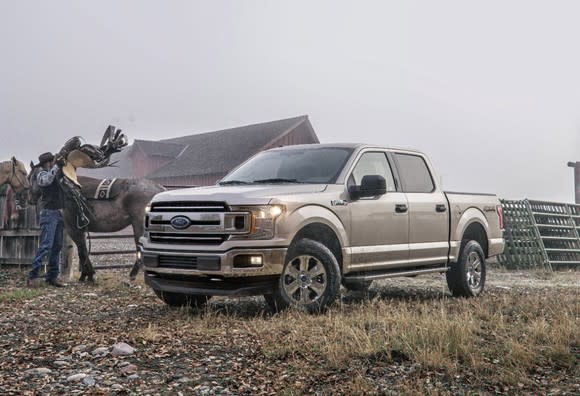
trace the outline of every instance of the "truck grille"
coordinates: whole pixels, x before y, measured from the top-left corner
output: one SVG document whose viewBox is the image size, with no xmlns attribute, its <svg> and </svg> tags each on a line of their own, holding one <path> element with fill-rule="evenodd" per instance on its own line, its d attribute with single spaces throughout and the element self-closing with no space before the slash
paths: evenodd
<svg viewBox="0 0 580 396">
<path fill-rule="evenodd" d="M 192 212 L 224 212 L 228 211 L 225 202 L 192 201 L 177 201 L 173 202 L 156 202 L 152 204 L 150 212 L 154 213 L 157 212 L 179 212 L 183 213 Z"/>
<path fill-rule="evenodd" d="M 146 230 L 149 231 L 149 238 L 152 243 L 182 245 L 220 245 L 232 235 L 245 234 L 251 232 L 251 216 L 249 212 L 236 212 L 229 209 L 225 202 L 207 201 L 164 201 L 152 203 L 150 211 L 147 215 L 145 221 Z"/>
<path fill-rule="evenodd" d="M 197 269 L 198 265 L 197 257 L 192 257 L 170 256 L 159 256 L 159 267 L 169 268 L 186 269 Z"/>
<path fill-rule="evenodd" d="M 190 270 L 215 271 L 220 269 L 221 265 L 219 256 L 185 256 L 163 255 L 158 256 L 158 267 L 165 268 L 183 269 Z"/>
<path fill-rule="evenodd" d="M 174 244 L 181 244 L 218 245 L 224 242 L 229 236 L 225 234 L 212 234 L 190 233 L 177 233 L 155 232 L 150 232 L 150 240 L 155 243 Z"/>
</svg>

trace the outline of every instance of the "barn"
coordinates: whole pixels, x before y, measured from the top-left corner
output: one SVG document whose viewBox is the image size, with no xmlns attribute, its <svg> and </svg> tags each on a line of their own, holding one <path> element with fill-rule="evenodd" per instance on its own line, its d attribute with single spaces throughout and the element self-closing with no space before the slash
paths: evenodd
<svg viewBox="0 0 580 396">
<path fill-rule="evenodd" d="M 113 161 L 118 161 L 116 167 L 94 170 L 83 170 L 81 174 L 97 177 L 120 177 L 147 178 L 167 186 L 201 186 L 214 184 L 231 170 L 256 153 L 271 148 L 290 145 L 320 143 L 307 115 L 215 131 L 156 141 L 138 139 L 121 153 L 113 157 Z"/>
</svg>

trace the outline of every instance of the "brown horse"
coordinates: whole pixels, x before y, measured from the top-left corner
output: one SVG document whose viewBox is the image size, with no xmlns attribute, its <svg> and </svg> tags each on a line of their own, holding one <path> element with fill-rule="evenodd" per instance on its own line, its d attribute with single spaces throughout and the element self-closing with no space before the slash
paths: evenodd
<svg viewBox="0 0 580 396">
<path fill-rule="evenodd" d="M 81 274 L 79 280 L 93 282 L 95 273 L 94 268 L 90 260 L 85 237 L 87 232 L 116 232 L 132 225 L 137 250 L 138 241 L 144 231 L 144 220 L 146 207 L 154 195 L 165 190 L 163 187 L 147 179 L 116 179 L 108 193 L 110 199 L 97 199 L 96 192 L 102 180 L 88 177 L 78 177 L 78 182 L 82 187 L 81 191 L 86 200 L 88 225 L 79 229 L 78 222 L 78 213 L 75 209 L 77 205 L 68 197 L 63 214 L 65 230 L 71 238 L 77 247 Z M 39 199 L 40 191 L 36 179 L 41 167 L 33 167 L 28 179 L 30 183 L 30 202 L 34 203 Z M 137 258 L 130 273 L 131 281 L 135 278 L 141 267 L 141 260 Z"/>
</svg>

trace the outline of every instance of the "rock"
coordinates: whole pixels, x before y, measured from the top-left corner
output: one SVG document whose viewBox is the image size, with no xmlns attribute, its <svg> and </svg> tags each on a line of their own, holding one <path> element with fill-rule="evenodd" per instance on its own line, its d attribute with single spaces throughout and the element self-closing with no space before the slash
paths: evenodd
<svg viewBox="0 0 580 396">
<path fill-rule="evenodd" d="M 80 373 L 72 375 L 66 378 L 67 382 L 78 382 L 86 378 L 87 376 L 87 374 L 83 373 Z"/>
<path fill-rule="evenodd" d="M 190 379 L 192 378 L 186 377 L 185 376 L 180 378 L 177 381 L 177 382 L 184 383 L 192 382 L 194 380 Z"/>
<path fill-rule="evenodd" d="M 92 351 L 92 355 L 95 356 L 104 356 L 108 354 L 109 352 L 109 348 L 105 347 L 98 347 Z"/>
<path fill-rule="evenodd" d="M 73 353 L 80 353 L 84 352 L 87 348 L 87 346 L 83 344 L 73 347 L 72 352 Z"/>
<path fill-rule="evenodd" d="M 53 365 L 59 367 L 68 366 L 69 364 L 69 362 L 61 360 L 57 360 L 53 362 Z"/>
<path fill-rule="evenodd" d="M 38 367 L 40 368 L 35 368 L 27 370 L 26 371 L 25 373 L 28 374 L 35 375 L 39 375 L 43 376 L 51 373 L 52 371 L 51 369 L 43 367 Z"/>
<path fill-rule="evenodd" d="M 112 390 L 122 390 L 123 388 L 123 386 L 119 384 L 113 384 L 111 387 Z"/>
<path fill-rule="evenodd" d="M 129 376 L 126 378 L 129 380 L 136 380 L 140 378 L 138 374 L 133 374 Z"/>
<path fill-rule="evenodd" d="M 133 354 L 135 352 L 135 348 L 134 348 L 127 344 L 123 342 L 113 344 L 113 348 L 111 354 L 114 356 L 125 356 Z"/>
<path fill-rule="evenodd" d="M 83 297 L 97 297 L 99 296 L 95 293 L 85 293 L 84 292 Z"/>
<path fill-rule="evenodd" d="M 130 364 L 121 368 L 120 371 L 123 375 L 128 375 L 136 373 L 137 369 L 138 369 L 136 365 L 132 364 Z"/>
<path fill-rule="evenodd" d="M 83 379 L 83 383 L 88 386 L 94 386 L 96 382 L 94 378 L 92 376 L 88 376 L 84 378 Z"/>
</svg>

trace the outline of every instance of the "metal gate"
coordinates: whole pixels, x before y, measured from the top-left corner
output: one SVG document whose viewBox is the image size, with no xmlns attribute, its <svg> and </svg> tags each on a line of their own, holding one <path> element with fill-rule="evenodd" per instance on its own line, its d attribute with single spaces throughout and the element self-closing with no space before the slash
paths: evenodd
<svg viewBox="0 0 580 396">
<path fill-rule="evenodd" d="M 543 267 L 550 270 L 580 266 L 580 205 L 532 200 L 525 200 L 519 201 L 501 200 L 504 213 L 506 247 L 504 253 L 498 257 L 499 262 L 509 268 L 524 268 Z"/>
</svg>

